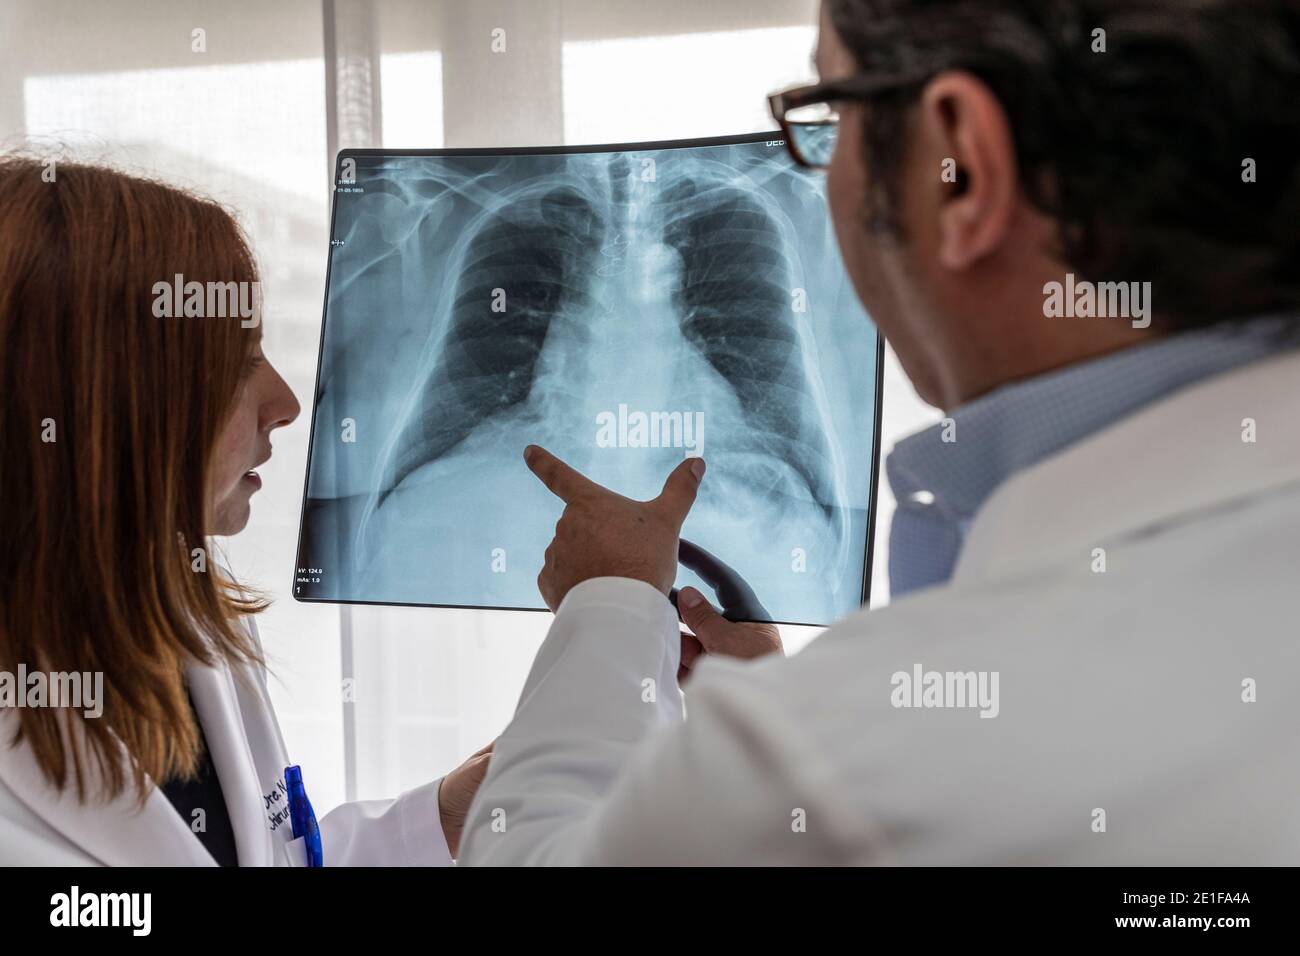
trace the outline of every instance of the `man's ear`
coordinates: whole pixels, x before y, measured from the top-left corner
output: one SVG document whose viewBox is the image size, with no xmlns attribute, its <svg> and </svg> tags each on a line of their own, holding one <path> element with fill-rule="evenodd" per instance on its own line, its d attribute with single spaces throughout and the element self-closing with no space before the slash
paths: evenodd
<svg viewBox="0 0 1300 956">
<path fill-rule="evenodd" d="M 1004 109 L 986 84 L 971 73 L 950 70 L 934 77 L 923 90 L 919 106 L 919 126 L 928 160 L 934 160 L 934 180 L 937 185 L 937 217 L 938 253 L 942 266 L 959 271 L 996 251 L 1008 234 L 1018 197 L 1018 171 L 1014 142 Z"/>
</svg>

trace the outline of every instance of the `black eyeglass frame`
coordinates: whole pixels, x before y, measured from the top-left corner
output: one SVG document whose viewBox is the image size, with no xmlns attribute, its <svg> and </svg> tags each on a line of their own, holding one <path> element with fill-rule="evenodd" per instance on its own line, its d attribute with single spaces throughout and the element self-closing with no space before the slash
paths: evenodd
<svg viewBox="0 0 1300 956">
<path fill-rule="evenodd" d="M 925 82 L 931 75 L 891 75 L 859 74 L 844 79 L 790 88 L 769 94 L 768 101 L 773 118 L 784 135 L 786 146 L 793 160 L 803 168 L 821 170 L 826 165 L 809 162 L 799 151 L 791 130 L 792 125 L 808 127 L 836 125 L 830 122 L 791 124 L 786 115 L 792 110 L 816 104 L 848 99 L 866 99 L 876 95 Z"/>
</svg>

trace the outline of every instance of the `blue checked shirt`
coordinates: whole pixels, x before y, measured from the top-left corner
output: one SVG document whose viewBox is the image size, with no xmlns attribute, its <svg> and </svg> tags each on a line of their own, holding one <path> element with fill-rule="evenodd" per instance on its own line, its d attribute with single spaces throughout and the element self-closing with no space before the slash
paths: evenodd
<svg viewBox="0 0 1300 956">
<path fill-rule="evenodd" d="M 996 389 L 951 412 L 946 428 L 943 421 L 898 443 L 886 461 L 887 476 L 898 503 L 890 531 L 889 567 L 891 598 L 949 580 L 972 519 L 994 490 L 1011 476 L 1185 386 L 1300 345 L 1300 317 L 1273 317 L 1227 323 L 1174 335 Z M 944 442 L 945 429 L 954 440 Z"/>
</svg>

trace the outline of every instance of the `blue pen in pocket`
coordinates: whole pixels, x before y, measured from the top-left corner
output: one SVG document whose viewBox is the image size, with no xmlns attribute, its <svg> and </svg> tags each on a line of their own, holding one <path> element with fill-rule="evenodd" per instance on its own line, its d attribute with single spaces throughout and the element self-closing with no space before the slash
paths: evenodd
<svg viewBox="0 0 1300 956">
<path fill-rule="evenodd" d="M 319 827 L 313 809 L 305 791 L 300 766 L 292 765 L 285 769 L 292 834 L 295 840 L 304 836 L 308 867 L 323 867 L 323 852 Z"/>
</svg>

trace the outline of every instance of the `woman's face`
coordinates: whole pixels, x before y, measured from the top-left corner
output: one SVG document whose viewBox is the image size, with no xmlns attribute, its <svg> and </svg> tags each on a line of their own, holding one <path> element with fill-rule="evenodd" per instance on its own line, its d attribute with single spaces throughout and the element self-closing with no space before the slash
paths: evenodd
<svg viewBox="0 0 1300 956">
<path fill-rule="evenodd" d="M 301 408 L 291 389 L 262 353 L 260 341 L 244 374 L 234 408 L 219 439 L 212 477 L 213 500 L 210 512 L 215 526 L 208 529 L 209 534 L 224 536 L 233 535 L 246 527 L 250 514 L 250 498 L 261 486 L 261 480 L 255 469 L 271 457 L 270 432 L 295 420 Z"/>
</svg>

